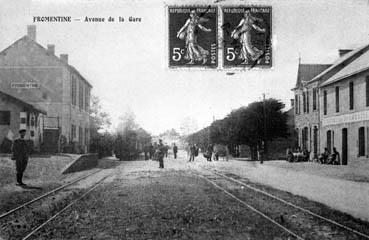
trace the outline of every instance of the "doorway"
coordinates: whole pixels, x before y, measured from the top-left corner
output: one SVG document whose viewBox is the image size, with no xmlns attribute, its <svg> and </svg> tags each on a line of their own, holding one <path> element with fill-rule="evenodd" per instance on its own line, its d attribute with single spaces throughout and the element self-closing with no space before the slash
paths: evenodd
<svg viewBox="0 0 369 240">
<path fill-rule="evenodd" d="M 342 131 L 342 165 L 347 165 L 348 152 L 347 135 L 347 128 L 343 128 Z"/>
</svg>

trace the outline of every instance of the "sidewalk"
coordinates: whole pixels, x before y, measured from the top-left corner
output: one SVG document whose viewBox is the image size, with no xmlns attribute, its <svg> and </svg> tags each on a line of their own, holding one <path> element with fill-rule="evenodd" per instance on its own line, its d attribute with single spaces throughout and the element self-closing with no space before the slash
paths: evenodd
<svg viewBox="0 0 369 240">
<path fill-rule="evenodd" d="M 285 161 L 269 161 L 262 164 L 258 162 L 239 161 L 231 160 L 228 162 L 213 162 L 209 164 L 220 170 L 224 170 L 246 178 L 252 181 L 271 186 L 275 188 L 293 193 L 324 204 L 335 209 L 366 221 L 369 221 L 369 166 L 363 166 L 355 171 L 353 167 L 341 166 L 322 165 L 315 163 L 289 163 Z"/>
</svg>

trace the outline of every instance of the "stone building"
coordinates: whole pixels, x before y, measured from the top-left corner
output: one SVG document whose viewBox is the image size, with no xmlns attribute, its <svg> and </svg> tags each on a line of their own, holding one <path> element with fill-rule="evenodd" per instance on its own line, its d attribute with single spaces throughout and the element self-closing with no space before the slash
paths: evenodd
<svg viewBox="0 0 369 240">
<path fill-rule="evenodd" d="M 298 146 L 302 149 L 307 149 L 310 153 L 310 158 L 314 158 L 318 154 L 319 150 L 319 95 L 318 86 L 320 82 L 318 79 L 314 79 L 317 75 L 327 69 L 331 65 L 323 64 L 300 64 L 299 62 L 296 85 L 292 90 L 294 91 L 294 118 L 298 141 Z"/>
<path fill-rule="evenodd" d="M 42 146 L 44 151 L 53 152 L 59 151 L 68 146 L 70 151 L 87 152 L 90 139 L 90 125 L 89 112 L 91 84 L 72 66 L 68 64 L 68 54 L 60 54 L 59 58 L 55 54 L 55 45 L 50 44 L 45 48 L 36 42 L 36 27 L 32 25 L 27 27 L 27 34 L 15 42 L 4 50 L 0 52 L 0 90 L 34 106 L 45 110 L 48 113 L 43 122 L 43 142 Z"/>
<path fill-rule="evenodd" d="M 330 152 L 335 147 L 341 156 L 341 164 L 345 165 L 354 163 L 362 160 L 368 162 L 369 154 L 369 44 L 348 53 L 331 66 L 331 70 L 334 74 L 323 73 L 321 77 L 325 80 L 320 84 L 320 105 L 321 127 L 321 148 L 327 147 Z"/>
</svg>

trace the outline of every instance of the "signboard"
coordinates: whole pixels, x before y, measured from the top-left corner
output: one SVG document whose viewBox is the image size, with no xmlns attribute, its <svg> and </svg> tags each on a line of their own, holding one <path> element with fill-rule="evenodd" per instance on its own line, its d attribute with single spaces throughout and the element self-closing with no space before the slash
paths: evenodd
<svg viewBox="0 0 369 240">
<path fill-rule="evenodd" d="M 35 89 L 40 88 L 40 84 L 35 82 L 13 82 L 15 83 L 11 83 L 11 88 L 22 89 Z"/>
<path fill-rule="evenodd" d="M 362 111 L 354 113 L 353 113 L 337 116 L 325 118 L 322 121 L 322 125 L 325 126 L 340 124 L 356 122 L 364 121 L 369 120 L 369 111 Z"/>
</svg>

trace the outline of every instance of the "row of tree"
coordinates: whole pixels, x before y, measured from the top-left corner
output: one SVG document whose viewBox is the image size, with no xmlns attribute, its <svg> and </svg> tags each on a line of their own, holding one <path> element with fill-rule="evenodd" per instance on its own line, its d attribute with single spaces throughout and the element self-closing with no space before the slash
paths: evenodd
<svg viewBox="0 0 369 240">
<path fill-rule="evenodd" d="M 287 137 L 288 133 L 287 121 L 288 117 L 286 112 L 283 112 L 285 105 L 279 100 L 271 98 L 266 100 L 254 102 L 245 107 L 238 108 L 230 113 L 223 119 L 214 121 L 210 126 L 203 129 L 192 134 L 187 137 L 187 141 L 191 144 L 197 144 L 201 147 L 205 147 L 210 144 L 220 144 L 228 146 L 229 149 L 232 154 L 236 154 L 239 145 L 249 145 L 251 152 L 251 156 L 254 160 L 257 155 L 257 150 L 262 149 L 266 151 L 267 142 L 279 137 Z"/>
</svg>

